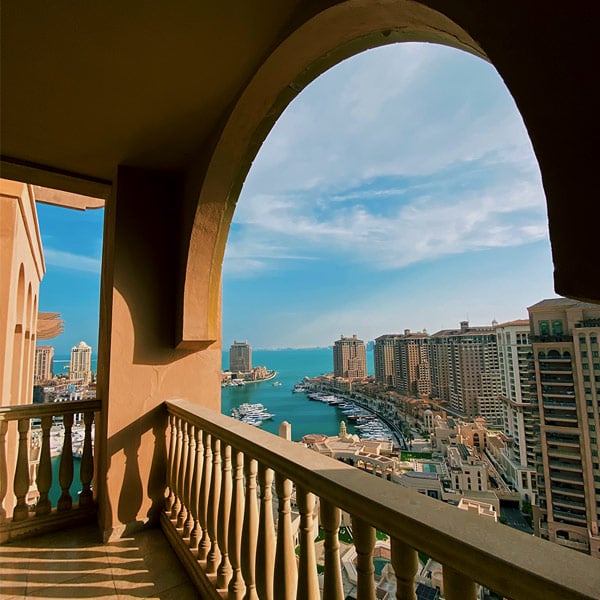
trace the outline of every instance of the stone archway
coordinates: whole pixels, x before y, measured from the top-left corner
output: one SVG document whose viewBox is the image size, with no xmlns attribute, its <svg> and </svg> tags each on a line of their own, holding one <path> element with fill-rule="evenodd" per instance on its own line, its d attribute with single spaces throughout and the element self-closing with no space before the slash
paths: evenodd
<svg viewBox="0 0 600 600">
<path fill-rule="evenodd" d="M 403 2 L 385 3 L 355 0 L 338 4 L 307 19 L 274 49 L 243 91 L 216 139 L 204 176 L 197 188 L 197 205 L 190 233 L 185 271 L 182 283 L 181 308 L 177 331 L 178 347 L 203 347 L 219 339 L 221 278 L 222 263 L 230 225 L 242 184 L 259 149 L 277 119 L 289 104 L 304 87 L 329 68 L 349 57 L 371 48 L 404 41 L 433 42 L 464 50 L 486 59 L 485 53 L 467 32 L 446 16 L 418 2 Z M 195 186 L 190 182 L 189 194 Z"/>
</svg>

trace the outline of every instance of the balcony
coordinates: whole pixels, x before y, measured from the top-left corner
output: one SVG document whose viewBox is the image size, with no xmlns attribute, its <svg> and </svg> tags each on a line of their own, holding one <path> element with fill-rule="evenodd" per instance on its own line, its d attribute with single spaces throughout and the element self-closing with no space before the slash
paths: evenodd
<svg viewBox="0 0 600 600">
<path fill-rule="evenodd" d="M 176 555 L 201 598 L 272 598 L 343 599 L 342 568 L 338 535 L 342 511 L 350 516 L 356 557 L 354 564 L 356 598 L 373 600 L 379 592 L 373 564 L 377 529 L 390 538 L 390 558 L 396 577 L 397 599 L 413 599 L 420 551 L 442 564 L 445 597 L 449 600 L 476 598 L 476 582 L 511 598 L 597 598 L 600 575 L 596 576 L 596 559 L 580 555 L 418 494 L 203 407 L 179 400 L 166 402 L 162 408 L 167 429 L 164 446 L 165 507 L 158 520 L 174 553 L 161 549 L 167 566 Z M 16 502 L 12 517 L 1 524 L 8 537 L 36 533 L 30 542 L 16 541 L 1 548 L 5 569 L 17 576 L 21 558 L 33 567 L 26 577 L 40 588 L 49 576 L 42 568 L 59 570 L 55 561 L 35 562 L 45 551 L 69 558 L 69 567 L 94 584 L 84 589 L 87 597 L 111 594 L 110 585 L 120 593 L 128 586 L 140 586 L 135 596 L 142 597 L 167 584 L 155 579 L 151 547 L 162 545 L 162 533 L 151 543 L 130 534 L 100 547 L 80 532 L 89 532 L 96 501 L 87 502 L 93 455 L 90 416 L 84 416 L 86 434 L 82 452 L 80 501 L 66 508 L 63 496 L 70 495 L 72 452 L 68 426 L 76 410 L 91 415 L 100 408 L 96 401 L 82 407 L 69 404 L 2 409 L 2 423 L 15 422 L 20 433 L 13 490 Z M 45 502 L 52 473 L 48 469 L 50 419 L 59 410 L 66 424 L 59 477 L 63 495 L 56 508 Z M 32 505 L 26 502 L 31 473 L 23 467 L 30 459 L 29 422 L 33 416 L 41 418 L 43 431 L 37 480 L 39 500 Z M 62 519 L 60 528 L 83 521 L 64 554 L 65 536 L 36 534 L 51 518 Z M 82 590 L 66 575 L 58 578 L 54 593 L 64 597 L 81 596 Z M 134 560 L 138 575 L 115 577 L 115 562 Z M 317 550 L 314 532 L 318 521 L 323 531 L 320 574 L 317 568 Z M 183 577 L 173 584 L 180 598 L 189 597 L 189 581 Z M 13 531 L 26 522 L 29 530 Z M 558 573 L 555 564 L 565 566 Z"/>
</svg>

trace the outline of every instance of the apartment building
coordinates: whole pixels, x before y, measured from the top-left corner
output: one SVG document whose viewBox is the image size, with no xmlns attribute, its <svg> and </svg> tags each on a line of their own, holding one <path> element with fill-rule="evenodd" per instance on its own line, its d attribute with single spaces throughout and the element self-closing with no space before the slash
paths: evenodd
<svg viewBox="0 0 600 600">
<path fill-rule="evenodd" d="M 72 347 L 71 353 L 70 364 L 69 378 L 74 381 L 80 382 L 84 385 L 88 385 L 91 380 L 91 362 L 92 348 L 83 341 L 82 341 L 76 346 Z"/>
<path fill-rule="evenodd" d="M 36 384 L 50 380 L 53 375 L 53 366 L 54 348 L 50 346 L 37 346 L 35 350 L 34 375 L 34 384 Z"/>
<path fill-rule="evenodd" d="M 367 376 L 366 353 L 366 349 L 364 341 L 357 338 L 356 334 L 351 337 L 345 337 L 342 335 L 339 340 L 335 341 L 333 349 L 334 376 L 351 379 L 362 379 Z"/>
<path fill-rule="evenodd" d="M 398 392 L 404 395 L 420 397 L 431 394 L 431 384 L 429 354 L 429 335 L 425 332 L 414 333 L 407 329 L 404 334 L 396 339 L 397 351 L 395 355 L 395 367 Z"/>
<path fill-rule="evenodd" d="M 600 464 L 598 438 L 600 427 L 600 306 L 562 298 L 544 300 L 528 308 L 531 323 L 532 369 L 535 379 L 540 435 L 536 453 L 537 486 L 539 496 L 534 511 L 534 522 L 536 534 L 562 545 L 587 552 L 600 558 L 600 537 L 598 529 L 600 514 Z"/>
<path fill-rule="evenodd" d="M 440 399 L 449 401 L 450 407 L 462 415 L 470 417 L 481 416 L 490 424 L 502 424 L 502 406 L 499 398 L 500 382 L 495 330 L 496 322 L 489 326 L 470 327 L 468 321 L 462 321 L 458 330 L 442 330 L 433 335 L 432 350 L 430 354 L 432 373 L 431 379 L 435 392 Z"/>
<path fill-rule="evenodd" d="M 505 474 L 524 500 L 531 500 L 537 489 L 535 473 L 535 446 L 539 432 L 537 424 L 536 409 L 537 397 L 531 392 L 530 371 L 530 360 L 532 349 L 529 342 L 530 324 L 528 318 L 499 324 L 496 328 L 496 336 L 500 377 L 500 397 L 503 413 L 503 429 L 507 439 L 498 461 Z"/>
<path fill-rule="evenodd" d="M 247 341 L 241 342 L 234 341 L 234 343 L 230 346 L 229 357 L 230 371 L 236 373 L 242 372 L 247 373 L 252 370 L 252 350 Z"/>
<path fill-rule="evenodd" d="M 376 383 L 394 388 L 398 385 L 395 366 L 396 362 L 397 346 L 397 341 L 400 336 L 399 334 L 385 334 L 376 338 L 373 350 L 374 354 L 374 371 Z"/>
</svg>

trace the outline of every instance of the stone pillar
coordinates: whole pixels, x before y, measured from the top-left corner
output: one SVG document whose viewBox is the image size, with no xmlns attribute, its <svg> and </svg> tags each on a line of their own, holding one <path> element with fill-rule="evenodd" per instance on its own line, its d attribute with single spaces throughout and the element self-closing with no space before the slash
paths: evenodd
<svg viewBox="0 0 600 600">
<path fill-rule="evenodd" d="M 278 432 L 279 436 L 286 440 L 291 441 L 291 425 L 289 422 L 285 421 L 280 424 Z"/>
<path fill-rule="evenodd" d="M 220 342 L 206 341 L 184 349 L 175 348 L 181 273 L 185 272 L 186 255 L 182 250 L 182 192 L 178 181 L 155 172 L 122 166 L 119 170 L 112 197 L 106 204 L 102 275 L 98 375 L 98 397 L 103 401 L 101 421 L 98 425 L 98 486 L 101 528 L 106 539 L 116 538 L 128 530 L 157 517 L 164 502 L 167 460 L 165 431 L 167 422 L 162 403 L 168 399 L 182 398 L 216 410 L 220 409 L 220 377 L 221 361 Z"/>
</svg>

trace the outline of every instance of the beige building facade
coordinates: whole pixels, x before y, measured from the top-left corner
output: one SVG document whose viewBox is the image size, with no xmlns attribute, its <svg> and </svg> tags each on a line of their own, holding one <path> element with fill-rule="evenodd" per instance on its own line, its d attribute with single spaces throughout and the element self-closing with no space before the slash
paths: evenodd
<svg viewBox="0 0 600 600">
<path fill-rule="evenodd" d="M 37 346 L 35 350 L 35 357 L 34 378 L 33 383 L 36 384 L 50 380 L 53 375 L 53 366 L 54 348 L 51 346 Z"/>
<path fill-rule="evenodd" d="M 349 379 L 363 379 L 367 376 L 366 349 L 364 341 L 357 338 L 356 333 L 351 337 L 345 337 L 342 335 L 339 340 L 334 341 L 333 354 L 334 376 Z"/>
<path fill-rule="evenodd" d="M 91 363 L 92 357 L 92 348 L 83 341 L 81 341 L 77 346 L 73 346 L 71 350 L 70 360 L 69 377 L 72 381 L 77 381 L 84 385 L 88 385 L 90 383 L 92 375 Z"/>
<path fill-rule="evenodd" d="M 500 394 L 503 410 L 503 430 L 508 439 L 502 450 L 500 462 L 508 478 L 524 500 L 531 501 L 537 489 L 535 469 L 535 447 L 539 430 L 536 413 L 537 396 L 531 390 L 531 383 L 529 378 L 532 349 L 529 342 L 530 324 L 528 318 L 499 324 L 496 328 L 496 333 L 501 390 Z"/>
<path fill-rule="evenodd" d="M 532 358 L 537 396 L 539 427 L 539 443 L 536 456 L 536 465 L 539 497 L 534 512 L 535 534 L 555 542 L 600 557 L 600 535 L 598 530 L 600 515 L 600 463 L 598 437 L 600 430 L 600 306 L 569 299 L 557 298 L 542 301 L 528 308 L 531 325 Z"/>
<path fill-rule="evenodd" d="M 430 356 L 432 372 L 433 392 L 441 399 L 449 402 L 450 407 L 462 415 L 469 417 L 482 416 L 491 424 L 502 424 L 502 406 L 499 398 L 500 378 L 494 326 L 483 326 L 471 327 L 467 321 L 462 321 L 458 330 L 443 330 L 434 334 Z"/>
<path fill-rule="evenodd" d="M 386 386 L 396 388 L 397 384 L 396 359 L 396 355 L 398 351 L 397 342 L 400 336 L 397 334 L 384 334 L 375 339 L 373 351 L 375 379 L 376 383 Z"/>
<path fill-rule="evenodd" d="M 420 397 L 431 394 L 431 385 L 429 355 L 429 336 L 425 333 L 415 333 L 405 330 L 403 335 L 397 339 L 396 370 L 397 388 L 400 394 L 409 396 Z"/>
<path fill-rule="evenodd" d="M 32 401 L 39 291 L 40 283 L 45 273 L 45 265 L 32 186 L 2 179 L 0 183 L 0 328 L 0 402 L 4 405 L 28 404 Z"/>
</svg>

